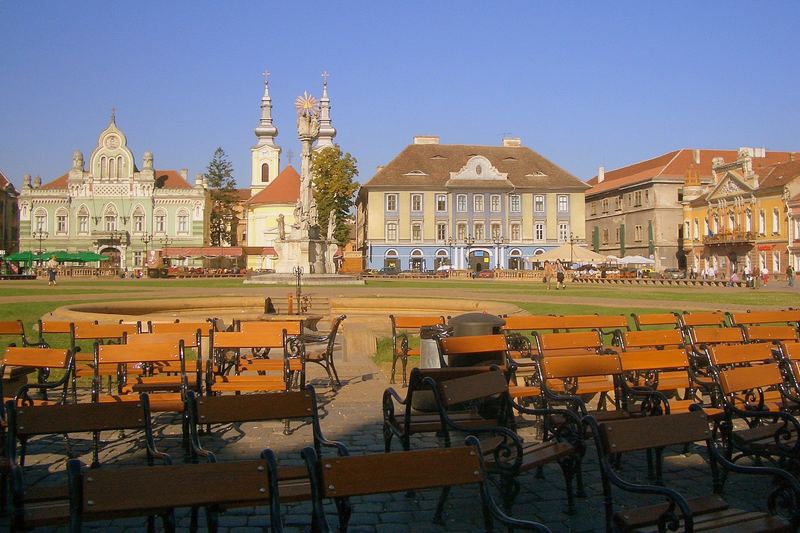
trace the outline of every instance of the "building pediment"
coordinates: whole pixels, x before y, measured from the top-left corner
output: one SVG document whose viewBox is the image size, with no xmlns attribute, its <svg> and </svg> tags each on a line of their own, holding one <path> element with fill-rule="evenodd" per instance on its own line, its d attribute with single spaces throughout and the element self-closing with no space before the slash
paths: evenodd
<svg viewBox="0 0 800 533">
<path fill-rule="evenodd" d="M 708 196 L 709 200 L 719 199 L 752 194 L 753 188 L 733 172 L 726 172 L 718 184 L 712 190 Z"/>
<path fill-rule="evenodd" d="M 461 183 L 478 182 L 485 182 L 489 185 L 495 185 L 499 182 L 508 182 L 508 174 L 501 172 L 495 167 L 491 163 L 488 158 L 480 155 L 473 155 L 459 171 L 455 172 L 450 172 L 450 176 L 446 186 L 456 186 Z"/>
</svg>

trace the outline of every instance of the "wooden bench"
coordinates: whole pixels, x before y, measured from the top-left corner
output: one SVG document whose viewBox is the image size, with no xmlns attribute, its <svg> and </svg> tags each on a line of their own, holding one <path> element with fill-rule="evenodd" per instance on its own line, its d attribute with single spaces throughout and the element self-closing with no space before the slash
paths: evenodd
<svg viewBox="0 0 800 533">
<path fill-rule="evenodd" d="M 25 481 L 25 461 L 28 444 L 32 438 L 47 435 L 68 435 L 74 433 L 93 433 L 92 468 L 99 466 L 100 435 L 101 431 L 124 430 L 139 430 L 143 432 L 148 464 L 153 464 L 156 459 L 169 463 L 169 456 L 157 450 L 153 437 L 147 394 L 138 402 L 112 403 L 89 403 L 48 406 L 15 406 L 13 402 L 7 402 L 8 418 L 8 459 L 12 470 L 11 482 L 12 525 L 15 530 L 66 524 L 69 516 L 67 484 L 53 486 L 27 485 Z M 67 440 L 67 455 L 70 451 L 69 440 Z M 117 441 L 112 439 L 106 444 L 113 444 Z"/>
<path fill-rule="evenodd" d="M 788 310 L 768 311 L 750 311 L 743 313 L 728 313 L 729 318 L 731 325 L 755 325 L 778 324 L 788 324 L 796 327 L 800 327 L 800 309 L 786 309 Z"/>
<path fill-rule="evenodd" d="M 510 528 L 547 532 L 551 531 L 541 524 L 514 519 L 508 516 L 497 506 L 490 492 L 481 459 L 482 453 L 476 440 L 471 437 L 470 446 L 339 457 L 319 460 L 313 449 L 307 447 L 302 453 L 313 483 L 312 531 L 331 532 L 323 503 L 324 499 L 333 499 L 339 502 L 339 531 L 347 531 L 351 510 L 349 498 L 366 495 L 434 489 L 469 484 L 479 484 L 485 531 L 493 531 L 493 518 Z M 441 496 L 433 521 L 443 525 L 442 516 L 444 500 Z"/>
<path fill-rule="evenodd" d="M 497 335 L 484 335 L 453 337 L 436 337 L 439 354 L 441 369 L 450 366 L 486 366 L 496 365 L 506 369 L 508 357 L 508 348 L 505 334 Z"/>
<path fill-rule="evenodd" d="M 295 365 L 290 365 L 290 357 L 288 345 L 288 334 L 284 328 L 280 334 L 256 331 L 244 332 L 220 332 L 212 331 L 210 339 L 209 359 L 206 368 L 206 393 L 210 395 L 223 392 L 286 391 L 291 387 L 293 370 L 302 372 L 302 357 L 295 359 Z M 243 356 L 242 350 L 279 350 L 279 356 L 275 358 L 250 358 Z"/>
<path fill-rule="evenodd" d="M 753 325 L 741 325 L 745 340 L 749 343 L 765 342 L 769 343 L 784 342 L 798 342 L 798 330 L 793 326 L 775 326 Z"/>
<path fill-rule="evenodd" d="M 36 372 L 37 376 L 35 383 L 27 383 L 13 390 L 5 391 L 3 380 L 0 379 L 0 399 L 4 402 L 11 400 L 18 404 L 33 405 L 65 403 L 68 394 L 70 379 L 73 367 L 74 352 L 69 349 L 64 349 L 33 347 L 11 347 L 5 349 L 4 357 L 0 365 L 0 376 L 14 378 Z M 62 391 L 58 400 L 49 401 L 47 397 L 47 390 L 54 390 L 61 387 Z M 59 379 L 52 381 L 47 380 L 51 371 L 57 369 L 63 373 Z M 30 389 L 37 389 L 42 394 L 41 398 L 34 399 L 30 397 Z M 2 420 L 5 420 L 4 412 L 0 411 L 3 415 Z"/>
<path fill-rule="evenodd" d="M 789 473 L 777 468 L 746 466 L 731 463 L 717 449 L 705 415 L 696 411 L 664 417 L 651 417 L 601 422 L 591 417 L 586 417 L 586 423 L 592 428 L 601 468 L 605 506 L 605 526 L 607 531 L 633 532 L 646 531 L 666 531 L 663 526 L 673 524 L 682 531 L 795 531 L 800 522 L 797 508 L 792 509 L 791 523 L 763 512 L 749 512 L 731 508 L 720 495 L 722 484 L 717 465 L 728 471 L 745 474 L 770 476 L 777 481 L 776 497 L 784 490 L 796 501 L 800 494 L 800 485 Z M 653 450 L 660 455 L 666 446 L 679 445 L 698 441 L 705 442 L 711 466 L 713 494 L 688 499 L 671 488 L 624 479 L 614 467 L 617 454 Z M 662 497 L 667 502 L 615 511 L 612 485 L 620 490 Z"/>
<path fill-rule="evenodd" d="M 544 333 L 534 332 L 534 342 L 536 349 L 536 353 L 538 357 L 546 357 L 580 355 L 588 355 L 602 353 L 609 350 L 604 349 L 602 336 L 599 331 L 590 331 L 586 332 L 554 333 Z M 610 353 L 615 353 L 612 349 Z"/>
<path fill-rule="evenodd" d="M 291 388 L 294 384 L 299 391 L 305 387 L 305 373 L 306 357 L 304 335 L 306 328 L 306 322 L 299 318 L 295 320 L 267 321 L 234 321 L 232 331 L 253 335 L 263 335 L 270 346 L 260 347 L 254 347 L 242 355 L 241 363 L 242 369 L 266 374 L 275 371 L 274 363 L 270 361 L 269 354 L 274 349 L 286 350 L 289 360 L 289 379 Z M 278 342 L 283 342 L 283 330 L 286 330 L 285 345 L 278 346 Z M 266 368 L 259 369 L 260 365 Z"/>
<path fill-rule="evenodd" d="M 442 316 L 402 316 L 388 315 L 391 323 L 392 339 L 392 366 L 390 378 L 390 383 L 394 385 L 395 381 L 396 364 L 399 358 L 402 364 L 403 384 L 404 388 L 407 384 L 407 365 L 409 357 L 420 357 L 420 350 L 417 348 L 411 348 L 409 335 L 419 336 L 421 327 L 432 326 L 445 326 L 445 318 Z"/>
<path fill-rule="evenodd" d="M 184 367 L 182 371 L 180 359 L 150 362 L 147 368 L 151 375 L 141 375 L 137 377 L 139 391 L 146 391 L 147 383 L 152 383 L 163 389 L 170 386 L 176 390 L 183 386 L 182 376 L 186 374 L 186 387 L 199 394 L 203 393 L 204 360 L 203 353 L 203 337 L 207 340 L 210 335 L 210 330 L 206 330 L 205 336 L 200 329 L 182 331 L 178 330 L 163 332 L 160 328 L 156 328 L 158 332 L 140 334 L 125 337 L 124 344 L 138 346 L 145 350 L 148 345 L 169 343 L 177 346 L 179 342 L 183 342 L 184 352 Z M 194 369 L 192 373 L 190 358 L 187 353 L 190 349 L 195 355 Z M 193 373 L 193 379 L 189 378 Z"/>
<path fill-rule="evenodd" d="M 614 344 L 620 347 L 623 351 L 648 350 L 655 349 L 678 348 L 682 347 L 687 343 L 681 330 L 677 329 L 659 329 L 657 330 L 633 331 L 616 330 L 614 338 Z"/>
<path fill-rule="evenodd" d="M 342 386 L 335 367 L 334 354 L 337 334 L 342 322 L 346 319 L 346 315 L 339 315 L 334 319 L 330 330 L 327 334 L 304 338 L 305 352 L 305 359 L 306 363 L 313 363 L 322 367 L 327 373 L 331 388 Z"/>
<path fill-rule="evenodd" d="M 176 528 L 174 508 L 205 506 L 208 531 L 217 531 L 219 507 L 246 506 L 261 507 L 268 503 L 270 510 L 270 529 L 275 532 L 283 531 L 278 503 L 279 495 L 275 475 L 275 459 L 271 450 L 263 450 L 260 460 L 214 463 L 187 464 L 152 467 L 131 467 L 85 471 L 78 460 L 70 460 L 67 464 L 70 502 L 69 529 L 71 533 L 80 533 L 87 522 L 149 515 L 147 529 L 153 530 L 152 515 L 161 515 L 164 531 L 174 532 Z"/>
<path fill-rule="evenodd" d="M 683 328 L 694 327 L 722 327 L 726 326 L 726 314 L 722 311 L 711 311 L 709 312 L 686 312 L 676 315 L 679 321 L 679 325 Z"/>
<path fill-rule="evenodd" d="M 604 331 L 612 331 L 616 329 L 629 329 L 628 319 L 623 315 L 606 315 L 588 314 L 586 315 L 542 315 L 505 317 L 506 324 L 501 328 L 505 331 L 535 331 L 556 333 L 590 329 Z"/>
<path fill-rule="evenodd" d="M 650 313 L 642 314 L 632 313 L 631 316 L 634 322 L 636 330 L 642 331 L 644 327 L 659 326 L 666 326 L 672 328 L 679 328 L 679 323 L 678 318 L 675 313 Z"/>
<path fill-rule="evenodd" d="M 7 338 L 13 341 L 5 346 L 17 346 L 24 347 L 37 345 L 37 343 L 29 341 L 26 336 L 23 322 L 20 320 L 11 320 L 7 321 L 0 321 L 0 336 Z"/>
<path fill-rule="evenodd" d="M 103 324 L 87 322 L 71 323 L 71 346 L 76 346 L 81 341 L 122 344 L 126 335 L 133 335 L 141 332 L 141 323 L 107 323 Z M 95 371 L 93 367 L 94 357 L 92 351 L 76 350 L 75 361 L 75 371 L 73 375 L 73 400 L 77 402 L 77 379 L 82 378 L 94 378 Z M 97 369 L 102 376 L 109 378 L 109 390 L 111 386 L 110 380 L 117 374 L 117 366 L 112 364 Z"/>
<path fill-rule="evenodd" d="M 517 478 L 520 474 L 539 469 L 546 464 L 557 463 L 561 468 L 564 476 L 568 499 L 567 512 L 574 513 L 574 500 L 571 480 L 577 473 L 579 480 L 579 493 L 583 494 L 582 477 L 580 473 L 580 464 L 584 449 L 582 426 L 576 413 L 563 409 L 533 409 L 524 407 L 513 401 L 509 394 L 509 388 L 505 377 L 497 367 L 489 371 L 439 382 L 430 377 L 425 378 L 426 385 L 435 393 L 436 404 L 442 423 L 441 433 L 444 437 L 446 447 L 450 442 L 450 432 L 455 431 L 474 434 L 480 438 L 487 473 L 499 475 L 502 480 L 501 487 L 504 509 L 509 511 L 519 490 Z M 558 427 L 549 427 L 547 433 L 552 439 L 536 443 L 527 443 L 514 432 L 514 417 L 516 413 L 542 417 L 551 426 L 557 416 L 559 420 Z M 496 427 L 468 427 L 453 417 L 453 413 L 464 406 L 483 405 L 484 410 L 489 404 L 497 410 Z"/>
</svg>

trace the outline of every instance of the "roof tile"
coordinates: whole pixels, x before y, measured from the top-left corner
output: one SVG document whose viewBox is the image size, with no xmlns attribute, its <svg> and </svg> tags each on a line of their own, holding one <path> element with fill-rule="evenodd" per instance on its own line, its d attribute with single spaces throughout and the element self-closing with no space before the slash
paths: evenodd
<svg viewBox="0 0 800 533">
<path fill-rule="evenodd" d="M 277 204 L 293 204 L 297 202 L 300 194 L 300 183 L 301 177 L 293 167 L 289 165 L 270 183 L 246 202 L 250 205 Z"/>
</svg>

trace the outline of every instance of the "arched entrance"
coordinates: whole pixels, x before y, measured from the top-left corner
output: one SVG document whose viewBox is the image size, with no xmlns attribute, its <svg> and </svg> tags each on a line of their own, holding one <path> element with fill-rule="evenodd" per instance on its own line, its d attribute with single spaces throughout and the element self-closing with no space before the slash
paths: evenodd
<svg viewBox="0 0 800 533">
<path fill-rule="evenodd" d="M 435 268 L 437 269 L 443 266 L 449 265 L 450 264 L 447 250 L 440 250 L 442 249 L 436 251 L 435 260 Z"/>
<path fill-rule="evenodd" d="M 121 255 L 119 249 L 107 247 L 100 250 L 100 254 L 108 257 L 108 260 L 100 261 L 100 268 L 104 269 L 115 268 L 119 268 L 121 263 Z"/>
<path fill-rule="evenodd" d="M 478 272 L 491 269 L 491 265 L 490 252 L 487 250 L 473 250 L 468 255 L 468 263 L 470 271 Z"/>
<path fill-rule="evenodd" d="M 523 269 L 522 256 L 520 249 L 515 249 L 510 251 L 508 262 L 508 268 L 512 270 L 518 270 Z"/>
<path fill-rule="evenodd" d="M 425 263 L 423 253 L 420 249 L 416 249 L 411 252 L 410 257 L 410 269 L 414 271 L 421 272 L 425 269 Z"/>
<path fill-rule="evenodd" d="M 384 268 L 397 270 L 398 272 L 400 269 L 400 264 L 398 255 L 396 250 L 391 249 L 386 252 L 384 258 Z"/>
</svg>

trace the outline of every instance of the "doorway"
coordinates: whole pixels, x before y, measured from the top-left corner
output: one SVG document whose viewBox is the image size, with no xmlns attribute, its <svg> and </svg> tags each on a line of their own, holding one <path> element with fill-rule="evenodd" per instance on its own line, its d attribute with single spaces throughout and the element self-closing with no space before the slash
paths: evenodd
<svg viewBox="0 0 800 533">
<path fill-rule="evenodd" d="M 119 250 L 115 248 L 105 248 L 99 251 L 100 254 L 108 257 L 108 260 L 100 261 L 100 268 L 102 269 L 119 268 L 121 263 L 121 255 Z"/>
</svg>

